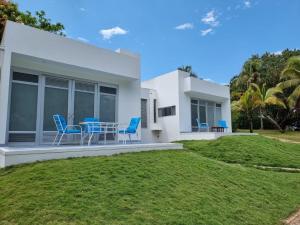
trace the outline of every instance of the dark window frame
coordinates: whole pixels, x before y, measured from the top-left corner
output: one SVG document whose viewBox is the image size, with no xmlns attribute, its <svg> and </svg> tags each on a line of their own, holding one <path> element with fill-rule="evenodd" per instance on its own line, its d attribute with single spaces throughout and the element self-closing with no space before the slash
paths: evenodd
<svg viewBox="0 0 300 225">
<path fill-rule="evenodd" d="M 176 115 L 176 106 L 175 105 L 171 106 L 158 108 L 158 117 L 174 116 Z"/>
<path fill-rule="evenodd" d="M 153 113 L 154 119 L 154 123 L 157 123 L 157 99 L 154 99 L 153 102 L 153 108 L 154 112 Z"/>
<path fill-rule="evenodd" d="M 141 102 L 141 128 L 148 128 L 148 112 L 147 108 L 148 110 L 147 104 L 148 106 L 148 101 L 147 99 L 143 99 L 142 97 Z M 143 106 L 145 106 L 145 109 L 143 109 Z"/>
</svg>

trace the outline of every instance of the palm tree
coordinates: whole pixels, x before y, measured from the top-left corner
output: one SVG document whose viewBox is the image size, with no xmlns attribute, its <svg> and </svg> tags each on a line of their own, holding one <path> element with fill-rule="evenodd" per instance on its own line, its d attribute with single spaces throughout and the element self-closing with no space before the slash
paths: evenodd
<svg viewBox="0 0 300 225">
<path fill-rule="evenodd" d="M 260 72 L 262 65 L 262 64 L 261 60 L 256 57 L 252 57 L 254 58 L 249 59 L 243 66 L 241 74 L 238 76 L 233 80 L 233 85 L 240 87 L 242 87 L 243 90 L 245 90 L 249 87 L 250 83 L 255 83 L 260 84 L 261 80 L 261 76 Z"/>
<path fill-rule="evenodd" d="M 283 81 L 276 85 L 283 89 L 294 88 L 293 92 L 289 95 L 288 100 L 289 108 L 294 108 L 295 110 L 298 101 L 300 101 L 300 56 L 296 56 L 289 58 L 289 59 L 286 66 L 282 72 L 281 77 Z"/>
<path fill-rule="evenodd" d="M 280 98 L 276 96 L 279 94 L 283 94 L 283 92 L 281 88 L 277 86 L 272 88 L 266 89 L 266 84 L 263 84 L 261 89 L 256 83 L 251 83 L 249 88 L 253 89 L 252 95 L 253 93 L 255 103 L 253 103 L 259 107 L 260 119 L 266 118 L 267 119 L 272 123 L 282 132 L 284 132 L 284 131 L 278 123 L 267 113 L 266 108 L 267 105 L 272 105 L 287 109 L 286 103 Z"/>
<path fill-rule="evenodd" d="M 179 70 L 189 73 L 191 77 L 199 78 L 198 77 L 198 76 L 194 71 L 193 73 L 192 66 L 188 65 L 184 66 L 184 65 L 180 67 L 178 67 L 178 71 Z"/>
<path fill-rule="evenodd" d="M 252 89 L 248 88 L 243 94 L 238 101 L 236 101 L 232 102 L 232 111 L 237 111 L 246 113 L 247 119 L 248 117 L 250 133 L 253 133 L 253 118 L 254 110 L 259 106 L 255 100 L 255 93 Z"/>
</svg>

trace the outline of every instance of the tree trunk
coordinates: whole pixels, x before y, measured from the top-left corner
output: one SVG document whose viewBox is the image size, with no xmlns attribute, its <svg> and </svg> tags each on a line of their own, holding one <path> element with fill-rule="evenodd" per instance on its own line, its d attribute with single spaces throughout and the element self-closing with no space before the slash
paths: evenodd
<svg viewBox="0 0 300 225">
<path fill-rule="evenodd" d="M 263 130 L 264 129 L 263 116 L 262 110 L 260 107 L 260 129 Z"/>
<path fill-rule="evenodd" d="M 250 114 L 249 118 L 250 132 L 251 133 L 253 133 L 253 118 Z"/>
<path fill-rule="evenodd" d="M 274 126 L 275 124 L 275 128 L 276 126 L 280 132 L 283 133 L 285 132 L 285 130 L 281 128 L 281 127 L 273 118 L 268 115 L 264 115 L 264 117 L 266 117 Z"/>
</svg>

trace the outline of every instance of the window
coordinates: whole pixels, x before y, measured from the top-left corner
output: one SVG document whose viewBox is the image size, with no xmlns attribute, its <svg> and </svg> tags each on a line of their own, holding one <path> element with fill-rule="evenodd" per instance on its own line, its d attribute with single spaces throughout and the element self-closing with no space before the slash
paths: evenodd
<svg viewBox="0 0 300 225">
<path fill-rule="evenodd" d="M 15 72 L 13 74 L 13 80 L 16 81 L 21 81 L 33 83 L 38 83 L 38 76 L 36 75 L 27 74 L 23 73 Z"/>
<path fill-rule="evenodd" d="M 116 95 L 117 91 L 116 88 L 100 86 L 100 121 L 105 122 L 115 122 L 116 120 Z"/>
<path fill-rule="evenodd" d="M 210 127 L 215 126 L 215 118 L 214 114 L 215 110 L 215 104 L 212 102 L 208 102 L 207 105 L 207 122 Z"/>
<path fill-rule="evenodd" d="M 10 111 L 9 132 L 10 130 L 9 138 L 9 142 L 20 142 L 35 141 L 35 140 L 37 113 L 38 86 L 38 76 L 34 75 L 14 72 L 13 77 L 11 92 L 10 107 Z"/>
<path fill-rule="evenodd" d="M 100 91 L 101 93 L 114 94 L 115 95 L 117 91 L 116 88 L 109 87 L 103 86 L 100 87 Z"/>
<path fill-rule="evenodd" d="M 205 123 L 207 122 L 206 111 L 206 106 L 204 105 L 199 105 L 199 115 L 200 119 L 199 117 L 200 123 Z"/>
<path fill-rule="evenodd" d="M 193 104 L 192 102 L 191 107 L 191 120 L 192 128 L 196 128 L 197 131 L 198 123 L 197 125 L 198 113 L 198 108 L 197 104 Z"/>
<path fill-rule="evenodd" d="M 222 113 L 221 104 L 216 104 L 216 121 L 222 120 Z"/>
<path fill-rule="evenodd" d="M 160 117 L 171 116 L 176 115 L 176 108 L 175 106 L 171 106 L 169 107 L 159 108 L 158 111 L 158 116 Z"/>
<path fill-rule="evenodd" d="M 74 124 L 78 124 L 86 117 L 94 117 L 94 94 L 95 86 L 94 84 L 79 82 L 75 81 L 75 88 L 74 109 Z"/>
<path fill-rule="evenodd" d="M 154 123 L 158 122 L 157 121 L 157 101 L 155 98 L 153 101 L 153 107 L 154 113 L 153 111 L 154 115 Z"/>
<path fill-rule="evenodd" d="M 147 128 L 147 99 L 141 99 L 141 127 L 143 128 Z"/>
<path fill-rule="evenodd" d="M 68 117 L 68 80 L 61 79 L 49 77 L 46 77 L 45 97 L 44 104 L 44 115 L 43 130 L 46 131 L 56 131 L 55 123 L 53 121 L 53 115 L 55 114 L 59 114 L 63 115 L 66 119 L 67 121 Z"/>
<path fill-rule="evenodd" d="M 220 103 L 213 102 L 207 101 L 200 99 L 191 99 L 191 121 L 192 131 L 198 131 L 197 127 L 198 128 L 196 120 L 199 119 L 200 124 L 201 123 L 208 123 L 209 127 L 215 126 L 218 123 L 216 122 L 222 119 L 222 112 L 221 108 L 222 104 Z"/>
</svg>

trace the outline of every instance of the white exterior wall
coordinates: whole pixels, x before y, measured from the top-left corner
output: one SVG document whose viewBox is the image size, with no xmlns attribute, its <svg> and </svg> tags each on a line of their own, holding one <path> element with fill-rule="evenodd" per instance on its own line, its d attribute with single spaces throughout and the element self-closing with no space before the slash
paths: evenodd
<svg viewBox="0 0 300 225">
<path fill-rule="evenodd" d="M 140 79 L 140 70 L 139 57 L 140 56 L 121 52 L 123 51 L 116 52 L 100 48 L 78 41 L 47 32 L 27 26 L 9 21 L 7 21 L 5 30 L 2 42 L 2 46 L 11 48 L 12 52 L 55 62 L 71 65 L 75 65 L 79 67 L 97 71 L 100 71 L 125 77 L 137 79 Z"/>
<path fill-rule="evenodd" d="M 129 82 L 125 82 L 119 83 L 118 106 L 117 111 L 118 115 L 117 119 L 119 123 L 128 125 L 132 117 L 140 117 L 140 107 L 141 109 L 140 100 L 140 93 L 141 89 L 140 86 L 140 82 L 139 80 L 137 81 Z M 141 135 L 135 136 L 137 135 L 133 135 L 132 138 L 134 140 L 139 140 L 141 139 Z M 141 134 L 140 125 L 139 127 L 138 134 Z"/>
<path fill-rule="evenodd" d="M 161 142 L 160 138 L 160 130 L 161 128 L 158 122 L 154 123 L 154 109 L 153 105 L 154 103 L 154 99 L 157 99 L 157 95 L 155 90 L 151 89 L 143 88 L 141 90 L 141 98 L 147 100 L 147 128 L 141 128 L 142 143 L 146 143 Z"/>
<path fill-rule="evenodd" d="M 215 134 L 210 132 L 192 133 L 191 120 L 191 98 L 196 98 L 208 101 L 211 101 L 222 104 L 222 119 L 226 120 L 229 127 L 227 132 L 231 133 L 231 121 L 230 98 L 229 88 L 225 86 L 191 77 L 188 73 L 176 70 L 176 71 L 159 76 L 147 81 L 142 82 L 142 88 L 148 88 L 156 91 L 157 95 L 158 108 L 176 105 L 176 115 L 163 117 L 158 118 L 158 122 L 162 129 L 159 140 L 164 142 L 185 139 L 214 139 Z M 149 131 L 147 134 L 147 138 L 149 138 Z"/>
<path fill-rule="evenodd" d="M 161 142 L 166 142 L 174 140 L 179 136 L 180 125 L 179 124 L 179 89 L 178 91 L 179 84 L 178 71 L 175 71 L 159 76 L 151 80 L 142 82 L 142 88 L 147 88 L 156 90 L 157 94 L 157 108 L 166 107 L 176 105 L 176 115 L 172 116 L 161 117 L 157 117 L 158 123 L 161 127 L 162 131 L 161 130 L 159 138 Z"/>
<path fill-rule="evenodd" d="M 180 132 L 190 132 L 192 131 L 191 122 L 191 97 L 184 93 L 185 82 L 184 84 L 185 78 L 190 77 L 188 73 L 182 71 L 178 71 L 179 77 L 179 112 L 180 110 L 179 118 L 180 128 Z"/>
<path fill-rule="evenodd" d="M 7 141 L 8 135 L 7 135 L 9 123 L 8 118 L 9 110 L 8 105 L 9 107 L 9 102 L 10 94 L 9 96 L 10 90 L 10 77 L 11 65 L 10 67 L 11 59 L 11 53 L 9 48 L 7 47 L 6 49 L 1 51 L 1 56 L 0 54 L 1 60 L 1 69 L 0 96 L 0 122 L 1 126 L 0 133 L 0 145 L 4 145 Z"/>
<path fill-rule="evenodd" d="M 11 71 L 16 69 L 21 72 L 32 71 L 34 74 L 61 76 L 69 79 L 82 80 L 98 83 L 115 85 L 118 89 L 117 108 L 117 121 L 123 124 L 128 124 L 132 117 L 140 116 L 140 59 L 138 55 L 122 50 L 116 52 L 102 49 L 70 39 L 23 25 L 8 21 L 5 30 L 1 44 L 0 59 L 1 72 L 0 87 L 0 122 L 1 126 L 0 133 L 0 145 L 6 145 L 8 140 L 10 88 Z"/>
</svg>

